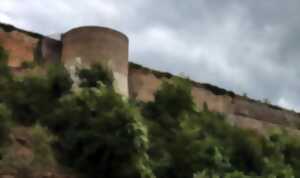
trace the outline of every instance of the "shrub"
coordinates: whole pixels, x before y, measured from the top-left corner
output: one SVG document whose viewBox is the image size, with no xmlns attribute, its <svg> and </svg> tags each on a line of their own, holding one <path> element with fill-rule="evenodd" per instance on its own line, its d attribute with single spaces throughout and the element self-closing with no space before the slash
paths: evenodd
<svg viewBox="0 0 300 178">
<path fill-rule="evenodd" d="M 244 175 L 244 173 L 236 171 L 235 172 L 227 173 L 224 175 L 223 176 L 217 173 L 209 173 L 206 171 L 202 171 L 202 172 L 194 174 L 194 177 L 192 178 L 222 178 L 220 177 L 229 178 L 250 178 L 250 176 L 248 176 Z"/>
<path fill-rule="evenodd" d="M 54 153 L 52 149 L 52 145 L 54 142 L 56 138 L 47 129 L 43 127 L 39 124 L 35 124 L 31 129 L 30 131 L 31 137 L 32 146 L 32 150 L 34 154 L 34 158 L 32 164 L 36 165 L 33 167 L 51 167 L 55 165 L 55 160 Z"/>
<path fill-rule="evenodd" d="M 17 156 L 16 155 L 15 153 L 10 150 L 6 149 L 3 157 L 0 161 L 0 166 L 2 170 L 13 170 L 16 177 L 29 178 L 33 177 L 33 172 L 36 171 L 32 165 L 32 160 L 28 159 L 21 158 Z"/>
<path fill-rule="evenodd" d="M 8 66 L 7 65 L 8 55 L 4 48 L 0 46 L 0 76 L 1 78 L 10 75 L 10 70 Z"/>
<path fill-rule="evenodd" d="M 0 146 L 4 146 L 3 145 L 7 140 L 10 127 L 11 121 L 11 114 L 10 110 L 5 106 L 6 105 L 0 104 Z"/>
<path fill-rule="evenodd" d="M 36 65 L 36 63 L 29 61 L 24 61 L 21 63 L 21 67 L 25 69 L 31 69 L 35 67 Z"/>
<path fill-rule="evenodd" d="M 0 97 L 2 101 L 6 103 L 8 107 L 10 107 L 13 113 L 13 118 L 17 121 L 22 124 L 28 125 L 32 125 L 38 120 L 42 118 L 53 110 L 57 103 L 59 98 L 70 91 L 72 84 L 71 80 L 68 74 L 62 66 L 51 66 L 48 70 L 47 75 L 38 76 L 33 74 L 24 76 L 10 81 L 6 83 L 3 89 L 0 93 Z"/>
<path fill-rule="evenodd" d="M 165 81 L 155 95 L 155 101 L 146 104 L 142 111 L 147 120 L 146 122 L 149 128 L 150 140 L 150 144 L 149 155 L 151 159 L 153 171 L 157 177 L 172 177 L 176 178 L 187 177 L 192 177 L 194 172 L 203 168 L 209 164 L 212 166 L 215 164 L 213 158 L 217 152 L 212 152 L 210 156 L 205 153 L 214 147 L 212 146 L 204 146 L 204 144 L 208 144 L 210 141 L 200 137 L 200 131 L 202 131 L 199 116 L 196 111 L 192 98 L 190 89 L 190 85 L 186 79 L 174 78 L 169 81 Z M 217 147 L 214 151 L 218 151 Z"/>
<path fill-rule="evenodd" d="M 9 83 L 12 79 L 12 76 L 9 68 L 7 64 L 8 55 L 7 54 L 5 50 L 0 45 L 0 102 L 4 101 L 3 100 L 2 96 L 4 95 L 2 94 L 8 87 Z"/>
<path fill-rule="evenodd" d="M 12 109 L 13 113 L 13 118 L 20 123 L 27 125 L 35 124 L 35 122 L 41 114 L 45 114 L 51 105 L 49 105 L 49 100 L 50 102 L 46 79 L 42 77 L 32 76 L 27 76 L 22 79 L 14 81 L 10 83 L 10 87 L 6 90 L 3 97 L 5 102 Z"/>
<path fill-rule="evenodd" d="M 58 98 L 64 95 L 69 93 L 72 87 L 73 82 L 67 70 L 61 65 L 50 65 L 48 68 L 47 75 L 47 79 L 48 85 L 52 98 Z"/>
<path fill-rule="evenodd" d="M 155 95 L 155 101 L 146 104 L 143 108 L 143 113 L 146 119 L 146 123 L 149 129 L 150 147 L 148 153 L 150 157 L 153 171 L 158 178 L 168 177 L 179 178 L 185 177 L 218 178 L 222 177 L 229 178 L 266 177 L 270 178 L 277 177 L 297 177 L 300 163 L 300 156 L 296 150 L 300 149 L 300 142 L 282 134 L 272 135 L 268 138 L 263 137 L 251 131 L 248 131 L 233 127 L 226 122 L 226 118 L 220 114 L 211 112 L 207 109 L 200 113 L 194 108 L 194 104 L 191 97 L 189 85 L 182 84 L 186 82 L 172 79 L 173 80 L 165 82 Z M 201 173 L 193 174 L 200 170 L 208 170 Z"/>
<path fill-rule="evenodd" d="M 146 151 L 148 146 L 147 129 L 142 125 L 140 116 L 135 109 L 126 102 L 122 100 L 122 97 L 117 94 L 112 90 L 103 86 L 100 89 L 83 89 L 72 95 L 69 95 L 62 98 L 59 105 L 47 121 L 48 127 L 57 133 L 59 138 L 58 146 L 62 152 L 62 158 L 66 164 L 82 172 L 91 177 L 104 177 L 127 178 L 152 177 L 148 164 Z"/>
<path fill-rule="evenodd" d="M 53 141 L 54 137 L 46 129 L 42 127 L 38 124 L 28 129 L 30 136 L 28 139 L 29 143 L 28 148 L 32 153 L 33 156 L 23 156 L 15 153 L 15 151 L 23 147 L 13 144 L 11 145 L 9 144 L 5 147 L 3 156 L 0 162 L 0 167 L 4 170 L 12 170 L 16 173 L 16 177 L 34 177 L 34 173 L 44 172 L 53 169 L 56 164 L 54 157 L 54 153 L 52 150 L 51 145 Z"/>
<path fill-rule="evenodd" d="M 81 81 L 80 86 L 83 87 L 97 87 L 99 82 L 103 83 L 104 84 L 108 87 L 112 87 L 113 78 L 112 73 L 102 67 L 101 64 L 93 64 L 90 69 L 86 68 L 84 69 L 80 69 L 78 72 L 78 76 Z"/>
<path fill-rule="evenodd" d="M 194 112 L 195 106 L 192 98 L 191 91 L 191 87 L 190 83 L 186 80 L 177 77 L 167 81 L 167 80 L 163 82 L 159 90 L 155 94 L 155 101 L 147 103 L 143 109 L 143 113 L 145 117 L 149 118 L 154 119 L 165 128 L 171 128 L 175 127 L 179 125 L 178 118 L 183 112 Z"/>
</svg>

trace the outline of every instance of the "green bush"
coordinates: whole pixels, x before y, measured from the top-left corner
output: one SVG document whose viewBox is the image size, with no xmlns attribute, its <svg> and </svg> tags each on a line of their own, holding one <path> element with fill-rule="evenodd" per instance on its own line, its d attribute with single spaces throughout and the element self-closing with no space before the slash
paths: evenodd
<svg viewBox="0 0 300 178">
<path fill-rule="evenodd" d="M 107 70 L 106 70 L 99 64 L 93 64 L 89 70 L 88 68 L 80 69 L 78 72 L 78 76 L 80 79 L 80 86 L 83 87 L 97 87 L 99 82 L 100 82 L 107 86 L 108 87 L 112 87 L 113 82 L 113 78 L 112 73 Z"/>
<path fill-rule="evenodd" d="M 20 123 L 27 125 L 33 125 L 37 120 L 41 119 L 55 108 L 59 98 L 63 95 L 67 94 L 70 90 L 72 85 L 71 79 L 65 69 L 61 66 L 51 66 L 48 70 L 47 75 L 43 75 L 39 76 L 34 74 L 26 75 L 12 80 L 6 83 L 3 89 L 0 93 L 0 98 L 7 106 L 11 108 L 13 114 L 13 118 Z"/>
<path fill-rule="evenodd" d="M 148 153 L 150 158 L 153 171 L 158 178 L 170 177 L 175 178 L 180 178 L 184 177 L 189 178 L 196 177 L 219 178 L 223 177 L 228 178 L 236 178 L 265 177 L 270 178 L 281 177 L 285 178 L 290 177 L 299 177 L 300 156 L 298 151 L 300 147 L 299 139 L 282 134 L 272 135 L 269 137 L 263 137 L 253 132 L 236 128 L 228 124 L 225 117 L 221 114 L 210 112 L 206 109 L 202 112 L 197 111 L 191 97 L 190 85 L 183 83 L 187 82 L 176 79 L 165 82 L 155 96 L 155 101 L 147 103 L 143 106 L 143 113 L 146 119 L 146 124 L 149 129 L 150 147 Z"/>
<path fill-rule="evenodd" d="M 3 100 L 2 95 L 3 97 L 3 93 L 7 90 L 8 86 L 12 79 L 12 76 L 9 68 L 7 64 L 8 56 L 5 50 L 0 45 L 0 102 L 4 101 Z"/>
<path fill-rule="evenodd" d="M 193 150 L 199 151 L 198 153 L 199 157 L 205 156 L 206 148 L 201 144 L 205 140 L 197 140 L 198 132 L 201 130 L 200 125 L 196 125 L 193 121 L 198 122 L 196 118 L 198 117 L 192 98 L 190 90 L 190 84 L 185 80 L 179 78 L 175 78 L 171 80 L 164 82 L 155 95 L 155 101 L 146 104 L 143 110 L 144 115 L 147 119 L 146 123 L 149 128 L 150 140 L 150 144 L 149 155 L 151 159 L 153 170 L 157 177 L 192 177 L 194 172 L 203 168 L 204 168 L 203 163 L 199 162 L 199 158 L 194 154 Z"/>
<path fill-rule="evenodd" d="M 209 173 L 206 171 L 202 171 L 202 172 L 194 174 L 194 177 L 192 178 L 223 178 L 221 177 L 228 178 L 252 178 L 249 176 L 244 175 L 244 173 L 236 171 L 237 172 L 227 173 L 223 176 L 222 176 L 217 173 Z"/>
<path fill-rule="evenodd" d="M 32 150 L 32 155 L 22 156 L 14 152 L 17 150 L 21 150 L 22 146 L 13 144 L 11 145 L 7 144 L 3 152 L 4 153 L 2 158 L 0 161 L 0 166 L 2 170 L 13 170 L 17 177 L 34 177 L 35 174 L 41 172 L 45 172 L 55 168 L 56 162 L 54 157 L 54 153 L 52 150 L 51 145 L 54 140 L 54 138 L 52 134 L 48 132 L 48 130 L 42 127 L 38 124 L 37 124 L 27 130 L 30 137 L 27 137 L 30 144 L 26 145 L 31 152 Z"/>
<path fill-rule="evenodd" d="M 102 87 L 98 89 L 83 89 L 74 94 L 63 97 L 58 106 L 47 122 L 49 128 L 58 134 L 59 141 L 57 145 L 60 149 L 62 157 L 66 164 L 80 171 L 91 177 L 137 178 L 142 177 L 152 177 L 151 170 L 149 169 L 146 151 L 148 147 L 148 140 L 146 127 L 142 125 L 140 116 L 137 111 L 112 90 L 106 87 Z"/>
<path fill-rule="evenodd" d="M 11 123 L 11 114 L 10 110 L 5 106 L 6 105 L 0 104 L 0 146 L 4 146 L 3 145 L 7 140 L 10 127 Z"/>
<path fill-rule="evenodd" d="M 51 167 L 55 166 L 56 163 L 53 150 L 52 149 L 52 145 L 56 139 L 53 135 L 53 134 L 49 132 L 47 128 L 43 127 L 39 124 L 35 124 L 30 130 L 32 146 L 32 150 L 34 155 L 34 159 L 32 160 L 32 164 L 35 168 L 38 167 L 44 168 L 47 167 Z"/>
<path fill-rule="evenodd" d="M 33 69 L 36 65 L 36 63 L 29 61 L 23 61 L 21 64 L 21 68 L 26 69 Z"/>
<path fill-rule="evenodd" d="M 8 55 L 4 48 L 0 46 L 0 78 L 4 77 L 8 77 L 6 76 L 10 75 L 10 70 L 7 64 L 8 60 L 7 62 L 8 58 Z"/>
<path fill-rule="evenodd" d="M 178 116 L 181 112 L 185 112 L 183 111 L 189 112 L 193 111 L 195 107 L 193 101 L 193 99 L 191 93 L 191 84 L 186 80 L 179 78 L 176 77 L 171 80 L 167 80 L 163 82 L 160 88 L 155 94 L 155 101 L 153 102 L 148 103 L 147 107 L 149 107 L 144 111 L 151 111 L 147 113 L 149 114 L 156 115 L 160 115 L 164 113 L 169 115 L 169 116 L 173 118 Z"/>
<path fill-rule="evenodd" d="M 64 95 L 69 93 L 72 87 L 73 82 L 67 70 L 61 65 L 50 65 L 49 67 L 48 65 L 47 75 L 47 79 L 49 91 L 51 93 L 51 97 L 55 99 L 56 99 Z"/>
</svg>

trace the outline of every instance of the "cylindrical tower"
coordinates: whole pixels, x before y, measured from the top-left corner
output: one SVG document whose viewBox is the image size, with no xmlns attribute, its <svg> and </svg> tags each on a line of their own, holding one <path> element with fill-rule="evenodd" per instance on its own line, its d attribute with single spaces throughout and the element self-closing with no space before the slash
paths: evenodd
<svg viewBox="0 0 300 178">
<path fill-rule="evenodd" d="M 89 66 L 95 63 L 99 63 L 103 65 L 113 72 L 114 80 L 114 86 L 117 92 L 123 95 L 128 96 L 128 38 L 123 34 L 117 31 L 108 28 L 100 27 L 88 26 L 90 27 L 82 27 L 70 30 L 62 36 L 63 47 L 62 52 L 62 62 L 69 70 L 73 70 L 78 65 L 85 66 Z"/>
</svg>

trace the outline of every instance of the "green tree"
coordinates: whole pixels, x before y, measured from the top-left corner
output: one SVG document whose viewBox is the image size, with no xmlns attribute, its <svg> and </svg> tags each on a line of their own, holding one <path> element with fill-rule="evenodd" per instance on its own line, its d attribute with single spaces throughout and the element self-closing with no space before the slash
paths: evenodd
<svg viewBox="0 0 300 178">
<path fill-rule="evenodd" d="M 208 170 L 206 176 L 215 177 L 238 177 L 273 176 L 282 177 L 293 176 L 294 169 L 297 168 L 298 159 L 296 151 L 298 147 L 295 140 L 292 142 L 283 140 L 272 143 L 273 138 L 268 139 L 254 133 L 256 132 L 239 129 L 232 126 L 227 123 L 226 118 L 221 114 L 211 112 L 207 110 L 199 112 L 195 109 L 193 101 L 191 97 L 190 85 L 185 83 L 182 79 L 171 79 L 171 81 L 166 81 L 155 95 L 155 100 L 144 105 L 143 112 L 146 119 L 146 124 L 149 128 L 150 144 L 149 155 L 151 159 L 151 164 L 154 172 L 157 177 L 189 178 L 193 177 L 193 173 L 202 170 Z M 272 165 L 265 160 L 270 160 L 277 164 Z M 297 157 L 296 159 L 293 158 L 293 154 Z M 275 157 L 271 154 L 275 152 Z"/>
<path fill-rule="evenodd" d="M 42 118 L 53 110 L 57 103 L 59 98 L 70 91 L 72 83 L 70 78 L 68 74 L 62 66 L 50 66 L 46 75 L 40 75 L 32 74 L 23 76 L 6 82 L 4 87 L 0 93 L 0 97 L 3 102 L 6 103 L 9 108 L 11 108 L 13 114 L 13 118 L 21 123 L 26 125 L 30 125 L 34 124 L 36 120 L 38 120 Z"/>
<path fill-rule="evenodd" d="M 47 124 L 49 128 L 58 134 L 59 141 L 58 145 L 62 152 L 62 158 L 66 164 L 78 170 L 91 177 L 138 178 L 145 178 L 152 177 L 151 170 L 148 165 L 148 157 L 146 151 L 148 147 L 148 142 L 147 129 L 141 122 L 141 117 L 136 110 L 125 101 L 122 100 L 122 97 L 109 88 L 102 86 L 103 87 L 90 89 L 86 88 L 64 97 L 60 101 L 59 105 L 49 118 Z"/>
<path fill-rule="evenodd" d="M 90 67 L 92 68 L 88 68 L 80 69 L 78 72 L 78 76 L 80 79 L 80 86 L 83 87 L 97 87 L 99 82 L 103 83 L 104 84 L 108 87 L 112 87 L 112 83 L 113 79 L 112 73 L 102 67 L 101 64 L 95 64 Z"/>
<path fill-rule="evenodd" d="M 174 78 L 169 81 L 164 82 L 155 95 L 155 101 L 146 104 L 143 110 L 144 115 L 147 119 L 146 123 L 149 127 L 150 139 L 150 146 L 149 153 L 152 163 L 153 170 L 157 177 L 170 177 L 177 178 L 188 177 L 193 177 L 193 173 L 199 170 L 207 168 L 222 171 L 226 170 L 230 166 L 228 158 L 223 153 L 224 149 L 218 139 L 208 135 L 217 134 L 221 132 L 219 135 L 224 134 L 221 130 L 225 131 L 227 126 L 224 121 L 222 115 L 214 114 L 207 111 L 202 113 L 197 113 L 191 94 L 191 86 L 187 80 L 178 78 Z M 211 122 L 216 119 L 215 123 Z M 215 124 L 218 122 L 223 124 Z M 208 129 L 204 127 L 211 127 Z"/>
<path fill-rule="evenodd" d="M 0 47 L 0 77 L 3 78 L 1 77 L 6 77 L 10 75 L 10 70 L 7 64 L 8 60 L 7 62 L 8 58 L 8 55 L 4 48 L 1 45 Z"/>
<path fill-rule="evenodd" d="M 6 140 L 7 142 L 8 134 L 11 122 L 11 114 L 10 110 L 5 106 L 6 105 L 0 104 L 0 145 L 1 147 Z"/>
<path fill-rule="evenodd" d="M 52 98 L 58 98 L 64 95 L 69 93 L 71 89 L 73 82 L 68 72 L 63 66 L 64 65 L 49 65 L 47 71 L 47 79 L 49 91 L 52 95 Z"/>
<path fill-rule="evenodd" d="M 5 50 L 0 45 L 0 102 L 4 101 L 3 100 L 3 94 L 7 89 L 8 88 L 10 83 L 12 79 L 12 76 L 9 68 L 7 63 L 8 57 L 8 56 Z"/>
</svg>

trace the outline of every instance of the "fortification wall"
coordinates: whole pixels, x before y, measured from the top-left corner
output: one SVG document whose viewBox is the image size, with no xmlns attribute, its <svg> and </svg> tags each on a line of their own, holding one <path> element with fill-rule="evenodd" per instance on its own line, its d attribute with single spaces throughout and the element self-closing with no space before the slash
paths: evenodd
<svg viewBox="0 0 300 178">
<path fill-rule="evenodd" d="M 100 27 L 81 27 L 72 30 L 64 34 L 62 38 L 63 44 L 62 57 L 62 61 L 72 72 L 77 65 L 82 66 L 89 66 L 94 63 L 100 63 L 107 68 L 112 71 L 114 76 L 115 80 L 114 86 L 117 91 L 123 95 L 128 96 L 128 78 L 127 80 L 128 72 L 128 38 L 123 34 L 114 30 L 106 28 Z"/>
<path fill-rule="evenodd" d="M 61 57 L 62 46 L 62 42 L 57 40 L 52 39 L 47 37 L 46 37 L 41 40 L 41 54 L 40 54 L 43 61 L 43 63 L 49 64 L 54 63 L 60 63 Z"/>
<path fill-rule="evenodd" d="M 132 63 L 129 63 L 129 77 L 128 75 L 129 95 L 130 97 L 138 100 L 147 102 L 148 101 L 153 101 L 154 99 L 154 95 L 153 95 L 155 92 L 159 87 L 163 79 L 159 78 L 149 71 L 141 68 Z"/>
<path fill-rule="evenodd" d="M 60 41 L 38 34 L 22 30 L 10 25 L 4 24 L 0 24 L 0 45 L 5 48 L 9 55 L 8 64 L 17 75 L 22 73 L 21 65 L 25 62 L 36 62 L 40 64 L 47 63 L 59 63 L 61 62 L 65 64 L 67 68 L 74 66 L 78 63 L 81 67 L 83 66 L 87 67 L 94 63 L 99 63 L 111 70 L 115 79 L 114 84 L 115 89 L 121 94 L 128 97 L 128 38 L 123 34 L 117 31 L 108 28 L 98 27 L 82 27 L 71 30 L 62 36 L 62 41 Z"/>
<path fill-rule="evenodd" d="M 232 92 L 207 84 L 203 84 L 192 82 L 192 94 L 195 102 L 199 110 L 203 110 L 204 103 L 208 105 L 209 110 L 222 113 L 228 116 L 229 121 L 233 124 L 243 128 L 247 128 L 256 130 L 261 133 L 263 133 L 270 128 L 281 127 L 285 127 L 296 132 L 297 126 L 299 125 L 300 117 L 297 113 L 279 108 L 275 106 L 269 105 L 237 95 Z M 172 75 L 155 71 L 130 63 L 129 68 L 129 93 L 131 97 L 141 101 L 152 101 L 154 98 L 154 94 L 164 79 L 169 79 Z"/>
<path fill-rule="evenodd" d="M 47 61 L 51 63 L 55 61 L 59 61 L 60 55 L 61 42 L 53 39 L 51 39 L 42 35 L 22 30 L 10 25 L 0 23 L 0 42 L 1 46 L 5 48 L 9 55 L 8 64 L 11 67 L 15 69 L 21 67 L 22 63 L 27 62 L 34 62 L 34 61 L 38 62 L 43 63 Z"/>
<path fill-rule="evenodd" d="M 27 33 L 25 33 L 14 28 L 8 28 L 8 26 L 1 25 L 0 28 L 0 44 L 8 51 L 9 57 L 8 61 L 8 65 L 12 67 L 19 67 L 24 62 L 33 62 L 39 41 L 39 36 L 35 36 Z"/>
<path fill-rule="evenodd" d="M 113 73 L 116 80 L 116 89 L 123 95 L 143 101 L 152 101 L 154 98 L 154 94 L 161 84 L 163 79 L 168 79 L 172 77 L 171 74 L 159 72 L 142 67 L 132 63 L 128 67 L 128 40 L 126 36 L 119 32 L 110 29 L 97 27 L 85 27 L 74 29 L 66 33 L 63 37 L 63 42 L 59 41 L 37 34 L 18 29 L 12 26 L 0 23 L 0 44 L 9 52 L 9 66 L 18 74 L 23 72 L 19 69 L 23 62 L 57 63 L 62 61 L 67 66 L 71 66 L 76 64 L 78 60 L 82 62 L 82 65 L 89 65 L 93 63 L 101 63 L 108 67 Z M 278 127 L 286 127 L 292 132 L 297 132 L 300 125 L 300 114 L 271 105 L 237 95 L 232 92 L 207 84 L 192 82 L 192 94 L 199 110 L 203 109 L 204 103 L 208 105 L 209 110 L 226 114 L 231 123 L 240 127 L 253 129 L 263 133 L 269 128 Z"/>
</svg>

